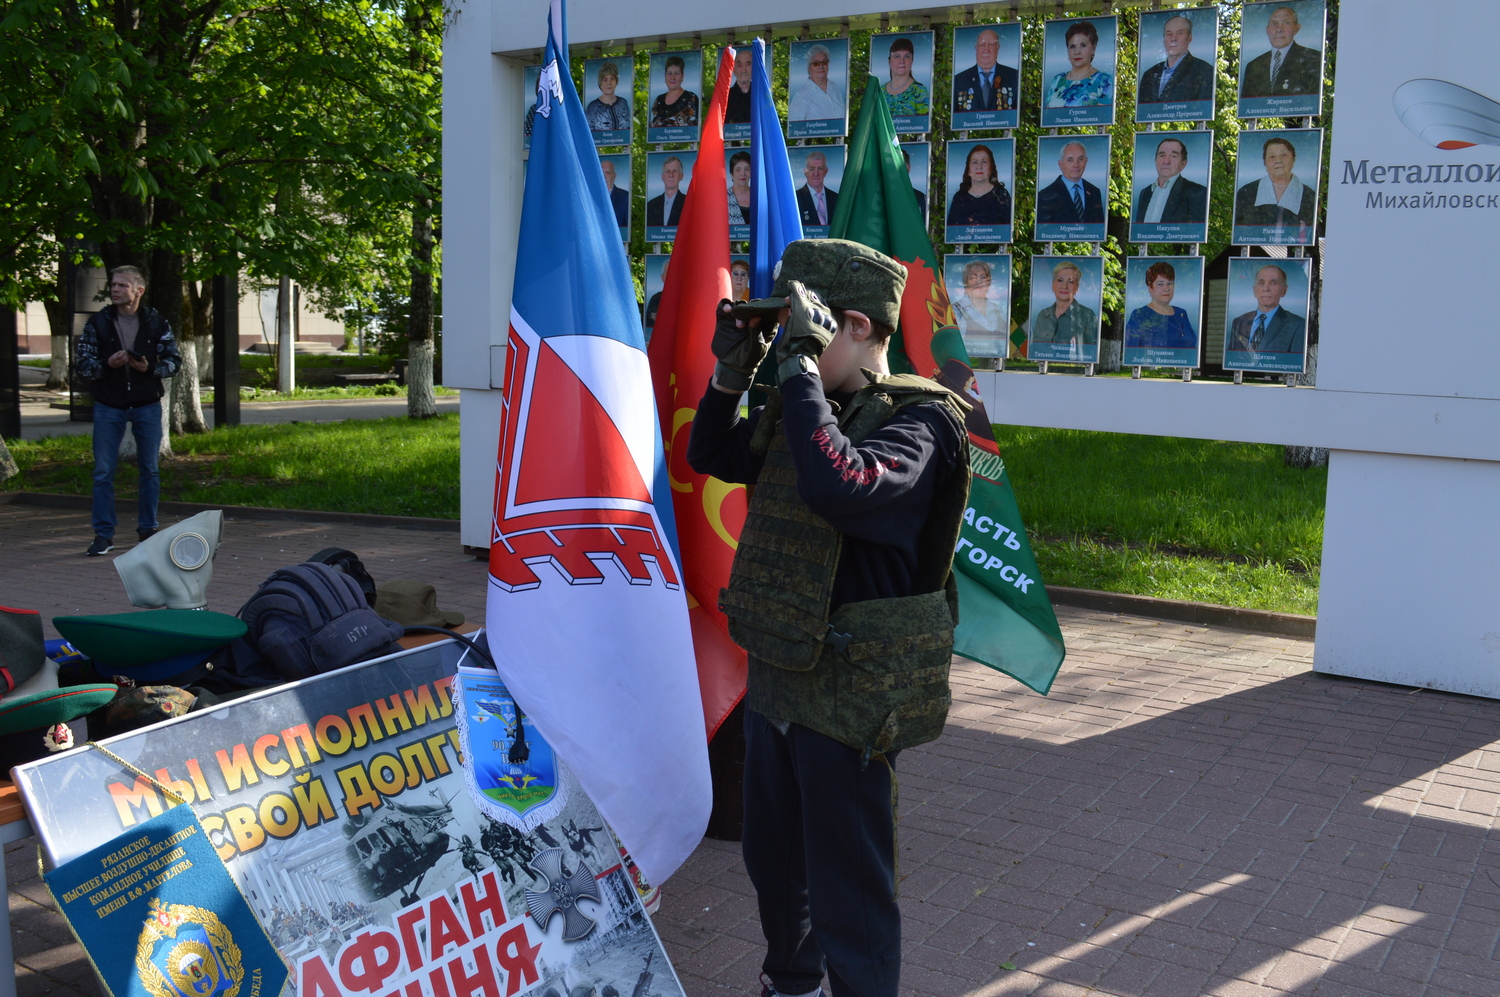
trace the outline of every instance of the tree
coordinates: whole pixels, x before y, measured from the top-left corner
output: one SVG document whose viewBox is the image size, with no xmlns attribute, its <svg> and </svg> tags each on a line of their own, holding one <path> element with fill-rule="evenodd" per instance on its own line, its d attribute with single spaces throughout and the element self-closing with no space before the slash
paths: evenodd
<svg viewBox="0 0 1500 997">
<path fill-rule="evenodd" d="M 84 0 L 0 0 L 0 106 L 8 115 L 0 140 L 0 205 L 17 207 L 6 235 L 0 236 L 0 263 L 8 274 L 0 292 L 12 301 L 35 295 L 59 298 L 53 275 L 63 232 L 107 267 L 133 262 L 148 272 L 148 300 L 178 331 L 194 331 L 187 285 L 227 269 L 232 255 L 250 279 L 294 276 L 329 311 L 341 312 L 349 300 L 365 300 L 380 273 L 408 273 L 407 211 L 386 207 L 422 203 L 435 186 L 420 176 L 422 135 L 434 132 L 435 76 L 415 73 L 404 8 L 355 0 L 297 0 L 260 7 L 246 0 L 210 0 L 195 6 L 155 0 L 103 6 Z M 193 363 L 180 389 L 195 394 Z"/>
</svg>

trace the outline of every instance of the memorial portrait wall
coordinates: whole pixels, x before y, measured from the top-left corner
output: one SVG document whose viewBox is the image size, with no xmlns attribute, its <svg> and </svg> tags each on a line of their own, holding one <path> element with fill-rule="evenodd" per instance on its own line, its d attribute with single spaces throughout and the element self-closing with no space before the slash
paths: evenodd
<svg viewBox="0 0 1500 997">
<path fill-rule="evenodd" d="M 844 180 L 849 138 L 870 72 L 892 117 L 919 210 L 944 261 L 944 285 L 972 357 L 1006 357 L 1025 334 L 1030 360 L 1097 363 L 1101 327 L 1111 327 L 1125 366 L 1195 367 L 1203 363 L 1206 257 L 1229 246 L 1287 246 L 1286 314 L 1305 316 L 1308 266 L 1304 248 L 1318 244 L 1321 185 L 1326 182 L 1320 114 L 1324 87 L 1326 0 L 1246 0 L 1240 24 L 1221 22 L 1217 6 L 1083 11 L 1062 17 L 988 20 L 955 9 L 949 22 L 776 38 L 765 50 L 785 136 L 796 208 L 807 238 L 827 238 Z M 572 66 L 622 237 L 644 272 L 646 322 L 692 181 L 699 139 L 725 43 L 722 36 L 700 49 L 667 40 L 660 51 L 595 51 Z M 724 194 L 735 248 L 751 239 L 750 46 L 735 37 L 724 125 Z M 1226 368 L 1274 373 L 1301 371 L 1306 350 L 1268 350 L 1259 338 L 1236 350 L 1226 329 Z M 535 116 L 538 67 L 527 67 L 526 147 Z M 1243 120 L 1239 131 L 1215 129 L 1215 108 L 1227 106 Z M 1254 278 L 1239 274 L 1237 316 L 1248 312 Z M 1119 117 L 1119 101 L 1135 104 L 1133 117 Z M 1029 294 L 1011 295 L 1012 273 Z M 734 264 L 748 289 L 748 262 Z M 1208 355 L 1218 361 L 1217 328 Z"/>
</svg>

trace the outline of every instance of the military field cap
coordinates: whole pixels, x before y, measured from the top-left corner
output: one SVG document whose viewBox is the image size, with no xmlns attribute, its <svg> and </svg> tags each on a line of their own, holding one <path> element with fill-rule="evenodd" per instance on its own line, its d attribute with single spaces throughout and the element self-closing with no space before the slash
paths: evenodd
<svg viewBox="0 0 1500 997">
<path fill-rule="evenodd" d="M 466 622 L 464 614 L 454 611 L 444 611 L 437 607 L 435 589 L 431 584 L 407 579 L 393 579 L 379 583 L 374 607 L 376 614 L 404 626 L 432 626 L 450 628 Z"/>
<path fill-rule="evenodd" d="M 219 648 L 247 633 L 246 623 L 235 616 L 210 611 L 169 609 L 128 613 L 59 617 L 53 619 L 54 626 L 74 647 L 91 658 L 100 673 L 122 672 L 138 680 L 152 681 L 178 674 L 202 661 Z"/>
<path fill-rule="evenodd" d="M 46 657 L 41 618 L 38 611 L 0 606 L 0 697 L 11 691 L 39 672 Z"/>
<path fill-rule="evenodd" d="M 785 298 L 790 294 L 790 281 L 799 281 L 831 307 L 857 310 L 895 330 L 899 322 L 900 303 L 907 279 L 906 267 L 884 254 L 854 241 L 835 239 L 802 239 L 787 245 L 777 269 L 777 274 L 771 297 L 745 303 L 741 308 L 764 312 L 777 311 L 786 306 Z"/>
<path fill-rule="evenodd" d="M 85 685 L 49 690 L 0 702 L 0 771 L 7 771 L 13 767 L 84 743 L 88 737 L 85 715 L 109 703 L 119 691 L 115 685 Z"/>
<path fill-rule="evenodd" d="M 196 703 L 197 698 L 191 691 L 167 685 L 150 685 L 122 690 L 104 709 L 102 729 L 95 735 L 99 737 L 111 737 L 162 721 L 186 715 Z"/>
</svg>

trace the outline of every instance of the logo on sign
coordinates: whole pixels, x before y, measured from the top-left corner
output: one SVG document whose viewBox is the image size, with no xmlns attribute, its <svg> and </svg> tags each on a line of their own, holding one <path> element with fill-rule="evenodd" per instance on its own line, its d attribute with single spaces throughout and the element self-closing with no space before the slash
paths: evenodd
<svg viewBox="0 0 1500 997">
<path fill-rule="evenodd" d="M 1401 84 L 1393 93 L 1393 109 L 1406 128 L 1423 141 L 1438 148 L 1452 150 L 1481 145 L 1500 145 L 1500 102 L 1448 81 L 1432 79 L 1414 79 Z"/>
</svg>

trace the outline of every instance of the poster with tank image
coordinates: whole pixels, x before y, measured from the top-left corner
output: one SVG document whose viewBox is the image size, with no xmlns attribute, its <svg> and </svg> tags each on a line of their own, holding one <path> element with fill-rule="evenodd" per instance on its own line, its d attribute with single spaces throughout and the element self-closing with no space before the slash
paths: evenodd
<svg viewBox="0 0 1500 997">
<path fill-rule="evenodd" d="M 1039 256 L 1032 257 L 1027 356 L 1030 360 L 1093 363 L 1098 361 L 1102 310 L 1103 258 L 1098 256 Z"/>
<path fill-rule="evenodd" d="M 492 992 L 568 994 L 579 986 L 632 994 L 644 979 L 653 996 L 678 997 L 683 993 L 640 901 L 639 891 L 607 825 L 563 764 L 552 769 L 567 795 L 559 810 L 526 832 L 487 816 L 474 805 L 463 776 L 452 686 L 465 649 L 444 641 L 270 689 L 108 740 L 108 749 L 181 795 L 293 974 L 282 997 L 351 997 L 435 988 L 457 995 L 484 985 Z M 155 787 L 96 750 L 74 750 L 14 770 L 45 854 L 53 864 L 77 857 L 169 806 Z M 474 703 L 466 719 L 486 729 L 504 723 Z"/>
<path fill-rule="evenodd" d="M 1270 259 L 1263 257 L 1229 257 L 1228 295 L 1224 332 L 1225 340 L 1223 367 L 1227 369 L 1266 372 L 1280 374 L 1306 372 L 1307 320 L 1310 298 L 1311 262 L 1309 258 Z"/>
<path fill-rule="evenodd" d="M 1007 129 L 1017 127 L 1021 99 L 1020 76 L 1022 61 L 1020 20 L 1006 23 L 954 26 L 953 31 L 953 61 L 951 129 L 958 130 Z"/>
<path fill-rule="evenodd" d="M 1194 368 L 1199 366 L 1202 321 L 1204 256 L 1138 256 L 1128 258 L 1126 271 L 1125 318 L 1122 361 L 1123 366 Z"/>
<path fill-rule="evenodd" d="M 944 282 L 956 322 L 970 357 L 1007 357 L 1010 346 L 1011 257 L 1007 254 L 948 254 L 943 259 Z"/>
<path fill-rule="evenodd" d="M 1208 121 L 1213 119 L 1218 47 L 1218 10 L 1212 7 L 1142 11 L 1138 38 L 1136 121 L 1141 123 L 1163 121 Z"/>
</svg>

